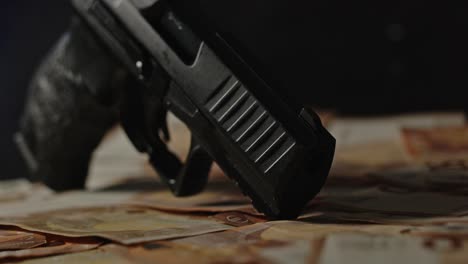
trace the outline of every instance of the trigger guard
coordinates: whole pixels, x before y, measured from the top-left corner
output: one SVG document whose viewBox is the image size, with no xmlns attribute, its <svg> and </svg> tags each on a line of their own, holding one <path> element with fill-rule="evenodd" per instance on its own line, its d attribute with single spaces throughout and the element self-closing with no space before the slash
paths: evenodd
<svg viewBox="0 0 468 264">
<path fill-rule="evenodd" d="M 152 164 L 158 172 L 161 178 L 170 188 L 174 195 L 181 197 L 194 195 L 200 193 L 206 186 L 213 161 L 207 152 L 200 146 L 196 140 L 192 137 L 190 149 L 184 165 L 175 154 L 168 150 L 165 144 L 163 150 L 160 149 L 151 155 L 151 162 Z"/>
</svg>

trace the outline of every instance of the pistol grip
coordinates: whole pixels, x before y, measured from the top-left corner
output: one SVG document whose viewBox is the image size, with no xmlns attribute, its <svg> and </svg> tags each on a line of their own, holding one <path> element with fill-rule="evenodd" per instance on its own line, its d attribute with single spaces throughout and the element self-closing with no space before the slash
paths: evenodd
<svg viewBox="0 0 468 264">
<path fill-rule="evenodd" d="M 107 131 L 117 123 L 118 115 L 117 106 L 120 100 L 120 77 L 121 67 L 109 53 L 94 39 L 93 34 L 86 26 L 74 20 L 68 33 L 64 34 L 54 48 L 39 67 L 29 87 L 29 94 L 23 114 L 19 130 L 15 138 L 19 149 L 31 171 L 30 180 L 35 181 L 42 181 L 54 190 L 61 191 L 84 188 L 90 160 L 93 152 Z"/>
</svg>

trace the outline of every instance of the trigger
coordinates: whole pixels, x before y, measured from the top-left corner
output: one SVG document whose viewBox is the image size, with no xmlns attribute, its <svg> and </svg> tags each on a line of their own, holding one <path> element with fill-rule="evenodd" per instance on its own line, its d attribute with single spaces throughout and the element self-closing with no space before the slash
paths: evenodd
<svg viewBox="0 0 468 264">
<path fill-rule="evenodd" d="M 208 181 L 209 174 L 213 161 L 209 154 L 205 151 L 197 141 L 197 140 L 192 137 L 190 151 L 186 159 L 185 165 L 184 165 L 179 173 L 176 185 L 174 190 L 174 194 L 178 196 L 187 196 L 199 193 L 204 189 Z"/>
<path fill-rule="evenodd" d="M 151 163 L 158 172 L 161 178 L 170 188 L 173 194 L 180 197 L 193 195 L 202 191 L 206 185 L 211 167 L 213 161 L 209 155 L 192 136 L 192 141 L 190 151 L 184 164 L 179 160 L 175 154 L 168 150 L 165 144 L 162 144 L 151 154 L 150 159 Z"/>
</svg>

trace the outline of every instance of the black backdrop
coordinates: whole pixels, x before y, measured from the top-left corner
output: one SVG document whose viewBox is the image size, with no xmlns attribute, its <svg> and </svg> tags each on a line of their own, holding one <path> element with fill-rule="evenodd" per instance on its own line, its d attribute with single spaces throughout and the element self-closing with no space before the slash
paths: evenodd
<svg viewBox="0 0 468 264">
<path fill-rule="evenodd" d="M 289 0 L 291 4 L 309 2 L 311 7 L 310 15 L 314 17 L 316 31 L 309 37 L 317 40 L 315 59 L 307 66 L 317 71 L 301 70 L 311 76 L 310 88 L 294 87 L 290 91 L 297 93 L 304 103 L 339 109 L 345 113 L 370 114 L 428 110 L 459 109 L 467 105 L 468 85 L 468 8 L 463 1 L 440 2 L 436 4 L 420 0 L 405 1 L 401 0 L 383 1 Z M 66 28 L 71 12 L 66 0 L 35 1 L 31 0 L 4 1 L 0 7 L 0 179 L 24 175 L 24 170 L 11 140 L 17 125 L 29 79 L 42 57 Z M 222 19 L 232 19 L 225 28 L 240 26 L 247 28 L 256 20 L 247 20 L 245 14 L 255 14 L 255 9 L 241 9 L 237 3 L 247 3 L 251 1 L 224 0 L 235 7 Z M 221 9 L 223 1 L 213 0 Z M 310 11 L 302 8 L 302 15 Z"/>
<path fill-rule="evenodd" d="M 200 27 L 213 26 L 263 77 L 282 92 L 295 94 L 301 102 L 337 108 L 348 113 L 373 114 L 403 111 L 415 111 L 449 109 L 456 109 L 467 105 L 468 83 L 468 1 L 389 0 L 385 1 L 360 0 L 356 1 L 332 0 L 260 0 L 250 1 L 228 0 L 172 0 L 180 5 L 180 10 L 189 9 L 185 15 L 193 23 L 206 20 Z M 203 15 L 192 15 L 196 9 Z"/>
<path fill-rule="evenodd" d="M 23 106 L 23 102 L 29 80 L 40 60 L 66 28 L 71 11 L 66 0 L 49 0 L 45 1 L 25 0 L 15 0 L 13 1 L 3 1 L 0 5 L 0 178 L 12 178 L 25 175 L 24 167 L 12 141 L 13 135 L 18 125 L 18 119 Z"/>
</svg>

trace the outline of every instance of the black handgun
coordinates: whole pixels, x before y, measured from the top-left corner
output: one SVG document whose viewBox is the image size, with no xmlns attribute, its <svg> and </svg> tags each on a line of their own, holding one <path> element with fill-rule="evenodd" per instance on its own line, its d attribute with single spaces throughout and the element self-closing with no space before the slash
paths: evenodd
<svg viewBox="0 0 468 264">
<path fill-rule="evenodd" d="M 72 0 L 78 15 L 70 29 L 42 65 L 33 81 L 26 109 L 16 141 L 33 172 L 33 179 L 38 179 L 59 190 L 83 187 L 91 154 L 107 130 L 118 120 L 137 149 L 148 154 L 151 163 L 176 196 L 187 196 L 203 191 L 213 160 L 238 184 L 243 192 L 249 196 L 257 209 L 272 218 L 295 218 L 323 186 L 333 160 L 335 141 L 322 125 L 320 119 L 313 111 L 301 106 L 292 106 L 267 83 L 221 35 L 200 25 L 192 27 L 181 18 L 173 1 L 159 0 Z M 166 121 L 167 111 L 171 111 L 190 128 L 192 135 L 192 146 L 185 162 L 180 161 L 166 146 L 165 142 L 169 137 Z"/>
</svg>

